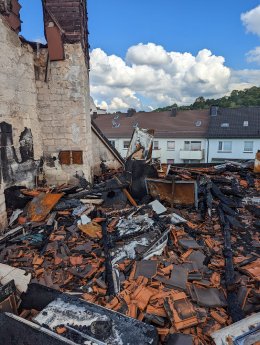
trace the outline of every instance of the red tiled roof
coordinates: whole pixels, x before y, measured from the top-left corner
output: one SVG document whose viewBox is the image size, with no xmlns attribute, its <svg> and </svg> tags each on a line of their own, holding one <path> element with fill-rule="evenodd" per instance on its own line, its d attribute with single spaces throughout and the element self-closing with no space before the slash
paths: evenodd
<svg viewBox="0 0 260 345">
<path fill-rule="evenodd" d="M 205 137 L 208 127 L 210 117 L 209 110 L 205 109 L 206 110 L 198 110 L 178 111 L 176 117 L 171 117 L 171 111 L 159 112 L 139 112 L 130 117 L 125 114 L 113 114 L 101 115 L 94 119 L 95 122 L 105 135 L 109 138 L 130 138 L 133 132 L 134 128 L 133 126 L 137 124 L 139 128 L 155 129 L 155 137 L 160 138 L 198 138 Z M 113 121 L 121 125 L 117 128 L 113 126 L 112 122 L 115 117 L 119 117 Z"/>
</svg>

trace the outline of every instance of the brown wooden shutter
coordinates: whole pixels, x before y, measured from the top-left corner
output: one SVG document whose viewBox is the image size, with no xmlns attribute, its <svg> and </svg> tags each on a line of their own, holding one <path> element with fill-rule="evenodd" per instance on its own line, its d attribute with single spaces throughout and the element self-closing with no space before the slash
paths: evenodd
<svg viewBox="0 0 260 345">
<path fill-rule="evenodd" d="M 60 151 L 59 156 L 59 158 L 60 164 L 69 165 L 71 164 L 70 153 L 70 151 Z"/>
<path fill-rule="evenodd" d="M 81 151 L 72 151 L 72 164 L 76 164 L 81 165 L 83 164 L 83 152 Z"/>
</svg>

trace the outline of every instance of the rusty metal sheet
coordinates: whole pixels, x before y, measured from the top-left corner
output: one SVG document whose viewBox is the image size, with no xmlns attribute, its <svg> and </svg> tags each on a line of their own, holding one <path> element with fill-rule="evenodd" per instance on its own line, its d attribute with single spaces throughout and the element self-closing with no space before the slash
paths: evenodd
<svg viewBox="0 0 260 345">
<path fill-rule="evenodd" d="M 71 164 L 70 151 L 60 151 L 59 154 L 59 158 L 60 164 L 66 165 L 70 165 Z"/>
<path fill-rule="evenodd" d="M 45 220 L 45 219 L 52 209 L 57 203 L 64 194 L 63 193 L 55 194 L 51 193 L 45 194 L 46 193 L 41 193 L 32 200 L 29 205 L 28 210 L 28 216 L 31 221 L 36 222 L 40 222 Z"/>
<path fill-rule="evenodd" d="M 45 28 L 46 32 L 46 36 L 48 44 L 48 48 L 50 61 L 55 61 L 64 60 L 64 48 L 62 40 L 61 32 L 57 26 L 49 26 Z"/>
<path fill-rule="evenodd" d="M 172 181 L 161 179 L 150 179 L 146 178 L 146 184 L 147 192 L 155 198 L 159 197 L 161 201 L 166 201 L 171 205 L 175 204 L 186 205 L 195 205 L 197 208 L 197 185 L 196 181 Z"/>
<path fill-rule="evenodd" d="M 83 163 L 83 152 L 81 151 L 72 151 L 72 164 L 82 165 Z"/>
</svg>

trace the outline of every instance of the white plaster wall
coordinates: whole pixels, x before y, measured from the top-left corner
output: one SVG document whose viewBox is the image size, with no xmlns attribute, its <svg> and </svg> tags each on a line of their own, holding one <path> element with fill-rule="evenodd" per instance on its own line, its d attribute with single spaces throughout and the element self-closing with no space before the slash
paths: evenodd
<svg viewBox="0 0 260 345">
<path fill-rule="evenodd" d="M 174 159 L 175 164 L 176 163 L 183 163 L 183 160 L 180 159 L 180 150 L 184 150 L 184 141 L 201 141 L 201 147 L 203 151 L 204 149 L 204 159 L 200 161 L 202 162 L 200 163 L 204 163 L 207 155 L 207 143 L 206 139 L 198 138 L 189 138 L 181 139 L 167 138 L 169 139 L 161 138 L 155 138 L 154 141 L 159 141 L 159 150 L 153 150 L 153 158 L 160 158 L 162 164 L 163 163 L 167 163 L 168 158 L 169 159 Z M 113 138 L 109 138 L 109 140 L 114 141 L 115 141 L 115 147 L 124 158 L 125 158 L 127 153 L 127 149 L 124 149 L 123 146 L 124 141 L 130 140 L 130 138 L 121 138 L 117 139 Z M 167 147 L 167 142 L 169 141 L 175 141 L 175 150 L 168 150 Z"/>
<path fill-rule="evenodd" d="M 104 144 L 96 134 L 92 130 L 93 155 L 93 161 L 94 167 L 93 165 L 94 174 L 97 175 L 101 172 L 100 166 L 101 160 L 105 161 L 105 165 L 110 169 L 117 169 L 121 167 L 121 163 L 117 160 L 111 152 Z"/>
<path fill-rule="evenodd" d="M 208 162 L 210 163 L 213 159 L 226 159 L 228 160 L 237 159 L 245 160 L 250 159 L 254 159 L 256 154 L 257 150 L 260 150 L 260 138 L 258 139 L 252 139 L 248 138 L 250 139 L 209 139 L 209 158 Z M 219 141 L 232 141 L 232 152 L 220 152 L 218 151 L 218 147 Z M 246 141 L 252 141 L 254 142 L 253 147 L 253 151 L 252 153 L 244 152 L 244 142 Z"/>
</svg>

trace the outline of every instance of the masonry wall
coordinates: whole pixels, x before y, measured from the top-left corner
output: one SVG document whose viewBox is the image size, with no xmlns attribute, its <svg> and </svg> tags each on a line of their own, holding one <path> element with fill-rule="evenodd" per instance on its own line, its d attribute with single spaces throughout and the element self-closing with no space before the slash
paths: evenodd
<svg viewBox="0 0 260 345">
<path fill-rule="evenodd" d="M 27 44 L 22 44 L 19 38 L 15 32 L 11 30 L 3 16 L 0 15 L 0 140 L 1 144 L 0 167 L 0 228 L 4 227 L 6 222 L 6 218 L 4 198 L 4 189 L 13 185 L 33 185 L 40 158 L 42 155 L 42 144 L 37 109 L 37 101 L 34 68 L 34 55 L 31 47 Z"/>
<path fill-rule="evenodd" d="M 92 130 L 92 135 L 93 155 L 93 170 L 95 175 L 97 175 L 101 173 L 101 172 L 100 164 L 102 160 L 108 168 L 111 169 L 118 169 L 122 167 L 122 165 L 115 157 L 96 134 Z"/>
<path fill-rule="evenodd" d="M 93 173 L 92 168 L 93 163 L 92 148 L 91 123 L 89 108 L 89 86 L 88 71 L 85 62 L 85 58 L 81 43 L 64 44 L 65 56 L 65 60 L 59 61 L 48 61 L 48 54 L 47 49 L 41 49 L 36 53 L 35 60 L 37 66 L 37 78 L 36 82 L 38 94 L 38 105 L 43 141 L 43 147 L 46 164 L 45 165 L 45 172 L 48 183 L 63 183 L 68 182 L 71 176 L 78 172 L 83 172 L 86 179 L 91 181 Z M 61 165 L 59 162 L 59 152 L 68 150 L 81 150 L 83 158 L 83 165 Z"/>
</svg>

